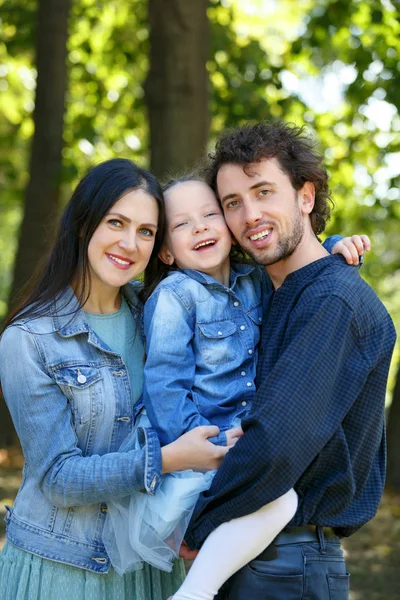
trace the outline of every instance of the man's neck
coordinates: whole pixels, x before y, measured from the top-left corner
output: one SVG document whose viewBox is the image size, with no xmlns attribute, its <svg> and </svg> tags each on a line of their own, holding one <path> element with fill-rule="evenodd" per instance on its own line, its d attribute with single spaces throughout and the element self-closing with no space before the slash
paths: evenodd
<svg viewBox="0 0 400 600">
<path fill-rule="evenodd" d="M 315 261 L 328 256 L 329 254 L 311 231 L 309 232 L 306 231 L 302 239 L 292 254 L 288 257 L 271 265 L 265 267 L 268 274 L 276 291 L 281 286 L 288 275 Z"/>
</svg>

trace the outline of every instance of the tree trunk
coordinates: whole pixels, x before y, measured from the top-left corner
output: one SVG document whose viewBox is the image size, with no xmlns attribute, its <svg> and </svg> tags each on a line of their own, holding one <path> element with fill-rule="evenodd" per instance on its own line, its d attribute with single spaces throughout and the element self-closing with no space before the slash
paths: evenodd
<svg viewBox="0 0 400 600">
<path fill-rule="evenodd" d="M 400 364 L 399 364 L 393 396 L 388 418 L 387 433 L 388 456 L 387 473 L 387 487 L 393 491 L 400 492 Z"/>
<path fill-rule="evenodd" d="M 9 302 L 9 311 L 17 301 L 19 292 L 32 275 L 40 260 L 47 251 L 54 235 L 54 223 L 58 220 L 60 179 L 62 160 L 64 103 L 67 81 L 67 68 L 66 64 L 68 27 L 70 0 L 39 0 L 36 51 L 36 63 L 38 75 L 34 115 L 35 130 L 32 143 L 30 162 L 30 176 L 25 195 L 24 214 L 20 230 L 19 241 Z M 16 435 L 3 398 L 0 392 L 0 447 L 8 446 L 16 441 Z"/>
<path fill-rule="evenodd" d="M 39 0 L 36 49 L 37 83 L 34 116 L 35 131 L 33 136 L 29 170 L 30 176 L 25 195 L 24 214 L 19 235 L 19 241 L 9 302 L 9 309 L 17 302 L 17 295 L 32 275 L 40 260 L 47 251 L 54 235 L 54 225 L 58 217 L 60 193 L 60 180 L 62 161 L 64 104 L 67 82 L 67 43 L 70 0 Z"/>
<path fill-rule="evenodd" d="M 151 171 L 157 176 L 175 175 L 185 169 L 194 167 L 204 157 L 209 129 L 209 89 L 206 63 L 209 53 L 209 36 L 207 12 L 208 0 L 149 0 L 150 45 L 150 68 L 145 88 L 146 101 L 149 115 L 150 129 Z"/>
</svg>

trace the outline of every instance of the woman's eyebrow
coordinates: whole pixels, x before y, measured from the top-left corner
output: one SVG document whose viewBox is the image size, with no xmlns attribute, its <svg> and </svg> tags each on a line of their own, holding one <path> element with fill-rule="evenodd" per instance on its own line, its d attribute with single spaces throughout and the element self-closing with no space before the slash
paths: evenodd
<svg viewBox="0 0 400 600">
<path fill-rule="evenodd" d="M 107 217 L 114 216 L 116 216 L 128 223 L 131 223 L 131 219 L 128 217 L 120 213 L 117 213 L 111 212 L 107 214 Z"/>
</svg>

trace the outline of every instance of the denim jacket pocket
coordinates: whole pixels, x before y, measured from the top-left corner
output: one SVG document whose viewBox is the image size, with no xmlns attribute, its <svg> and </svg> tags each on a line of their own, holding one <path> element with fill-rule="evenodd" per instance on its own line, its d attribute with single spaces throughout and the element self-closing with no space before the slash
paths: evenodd
<svg viewBox="0 0 400 600">
<path fill-rule="evenodd" d="M 54 372 L 54 377 L 56 381 L 69 401 L 73 412 L 75 423 L 78 425 L 83 425 L 89 422 L 91 417 L 101 412 L 103 407 L 101 399 L 101 387 L 97 383 L 102 380 L 102 375 L 98 368 L 82 365 L 78 366 L 61 367 Z"/>
<path fill-rule="evenodd" d="M 217 321 L 209 323 L 198 323 L 200 334 L 200 338 L 199 343 L 202 356 L 205 363 L 212 364 L 220 364 L 235 360 L 237 353 L 237 346 L 239 343 L 238 337 L 234 335 L 237 331 L 237 326 L 233 321 L 227 320 L 222 321 Z"/>
</svg>

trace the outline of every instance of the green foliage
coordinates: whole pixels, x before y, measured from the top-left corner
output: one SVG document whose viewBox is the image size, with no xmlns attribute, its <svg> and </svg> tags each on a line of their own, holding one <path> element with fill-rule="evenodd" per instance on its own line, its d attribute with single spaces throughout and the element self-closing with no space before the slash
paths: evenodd
<svg viewBox="0 0 400 600">
<path fill-rule="evenodd" d="M 400 157 L 399 72 L 400 38 L 399 10 L 393 0 L 270 0 L 210 0 L 208 12 L 212 33 L 208 69 L 210 74 L 212 117 L 210 147 L 220 130 L 251 120 L 280 117 L 308 127 L 318 138 L 329 168 L 336 209 L 328 231 L 345 233 L 366 232 L 372 237 L 373 249 L 362 272 L 392 307 L 398 304 L 398 286 L 393 284 L 400 270 L 399 201 Z M 63 162 L 63 197 L 67 199 L 74 183 L 89 166 L 112 156 L 127 156 L 148 165 L 148 127 L 144 99 L 144 84 L 148 68 L 147 0 L 83 0 L 73 3 L 68 50 L 69 84 L 66 105 Z M 2 257 L 0 268 L 0 314 L 4 310 L 28 170 L 30 140 L 33 132 L 32 116 L 36 75 L 34 60 L 36 5 L 35 0 L 0 0 L 2 19 L 0 26 L 0 178 L 2 188 L 0 233 Z"/>
</svg>

